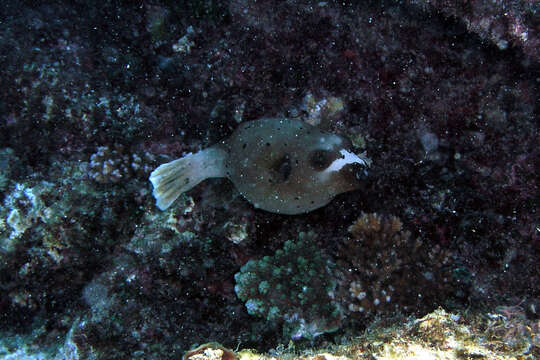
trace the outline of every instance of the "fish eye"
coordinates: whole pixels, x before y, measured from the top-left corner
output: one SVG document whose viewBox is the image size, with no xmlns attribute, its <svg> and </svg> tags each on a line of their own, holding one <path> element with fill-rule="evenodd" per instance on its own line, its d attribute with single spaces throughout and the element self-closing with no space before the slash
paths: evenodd
<svg viewBox="0 0 540 360">
<path fill-rule="evenodd" d="M 323 170 L 329 166 L 332 160 L 331 156 L 330 151 L 326 150 L 316 150 L 312 152 L 311 153 L 308 160 L 311 167 L 316 170 Z"/>
<path fill-rule="evenodd" d="M 284 182 L 288 180 L 291 174 L 292 170 L 291 158 L 289 154 L 285 154 L 285 155 L 278 159 L 270 167 L 271 172 L 272 170 L 273 175 L 271 181 L 275 183 L 280 183 Z"/>
</svg>

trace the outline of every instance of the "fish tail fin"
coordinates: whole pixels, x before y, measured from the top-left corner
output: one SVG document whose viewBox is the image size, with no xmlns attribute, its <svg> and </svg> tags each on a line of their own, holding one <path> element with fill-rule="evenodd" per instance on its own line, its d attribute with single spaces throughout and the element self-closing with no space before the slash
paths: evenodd
<svg viewBox="0 0 540 360">
<path fill-rule="evenodd" d="M 181 194 L 188 191 L 207 178 L 216 177 L 222 177 L 226 176 L 225 168 L 226 154 L 225 150 L 221 146 L 217 145 L 200 151 L 161 165 L 154 170 L 150 175 L 149 179 L 153 186 L 153 196 L 155 197 L 157 207 L 163 210 L 167 209 Z"/>
</svg>

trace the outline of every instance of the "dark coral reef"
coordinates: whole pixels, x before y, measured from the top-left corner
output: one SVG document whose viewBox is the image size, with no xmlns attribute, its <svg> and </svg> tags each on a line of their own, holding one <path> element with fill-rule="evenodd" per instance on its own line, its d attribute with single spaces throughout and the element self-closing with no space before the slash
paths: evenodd
<svg viewBox="0 0 540 360">
<path fill-rule="evenodd" d="M 0 356 L 70 359 L 179 359 L 190 347 L 217 341 L 223 349 L 251 348 L 279 355 L 284 344 L 300 349 L 343 342 L 368 330 L 402 322 L 407 336 L 433 317 L 460 330 L 459 317 L 450 318 L 439 307 L 453 314 L 486 314 L 474 329 L 524 357 L 539 354 L 538 323 L 540 302 L 539 123 L 539 7 L 532 1 L 269 1 L 227 0 L 120 2 L 35 2 L 7 0 L 0 11 L 0 351 Z M 284 216 L 255 209 L 226 181 L 211 178 L 183 195 L 166 212 L 156 208 L 148 175 L 156 166 L 208 146 L 230 135 L 239 124 L 265 116 L 295 118 L 350 139 L 358 154 L 365 152 L 373 162 L 362 189 L 337 196 L 329 205 L 304 215 Z M 511 344 L 521 333 L 528 343 L 518 348 Z M 407 316 L 421 318 L 430 313 L 431 318 L 406 323 Z M 447 342 L 434 337 L 436 346 Z"/>
</svg>

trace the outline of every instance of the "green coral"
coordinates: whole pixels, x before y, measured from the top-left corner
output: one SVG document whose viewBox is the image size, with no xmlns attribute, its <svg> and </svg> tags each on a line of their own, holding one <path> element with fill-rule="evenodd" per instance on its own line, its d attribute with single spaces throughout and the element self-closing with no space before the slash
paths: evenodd
<svg viewBox="0 0 540 360">
<path fill-rule="evenodd" d="M 259 260 L 251 260 L 242 267 L 240 272 L 235 275 L 236 283 L 235 290 L 239 298 L 245 302 L 247 313 L 264 318 L 269 322 L 284 323 L 284 336 L 295 339 L 302 338 L 311 339 L 321 334 L 338 330 L 342 317 L 342 313 L 339 307 L 333 299 L 333 292 L 337 284 L 332 275 L 333 265 L 329 260 L 315 245 L 313 233 L 301 233 L 297 242 L 286 241 L 282 249 L 276 251 L 273 256 L 266 256 Z"/>
</svg>

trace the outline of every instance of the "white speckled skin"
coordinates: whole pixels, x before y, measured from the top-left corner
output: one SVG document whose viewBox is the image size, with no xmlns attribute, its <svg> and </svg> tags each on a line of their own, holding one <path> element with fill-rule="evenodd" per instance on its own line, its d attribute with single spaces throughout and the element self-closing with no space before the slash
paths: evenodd
<svg viewBox="0 0 540 360">
<path fill-rule="evenodd" d="M 226 166 L 227 175 L 242 195 L 257 207 L 272 212 L 286 214 L 296 214 L 308 212 L 325 205 L 334 198 L 337 194 L 355 189 L 360 185 L 357 179 L 350 172 L 351 168 L 346 166 L 346 162 L 366 166 L 366 162 L 355 155 L 346 157 L 340 151 L 350 147 L 349 143 L 339 136 L 323 132 L 317 128 L 298 120 L 278 118 L 265 118 L 241 124 L 231 137 L 223 142 L 229 154 Z M 314 151 L 325 151 L 326 163 L 315 167 L 311 164 Z"/>
<path fill-rule="evenodd" d="M 217 144 L 194 155 L 190 155 L 159 167 L 152 173 L 150 179 L 154 186 L 154 195 L 161 210 L 167 208 L 180 193 L 187 191 L 207 177 L 228 177 L 234 184 L 240 193 L 257 208 L 272 212 L 291 215 L 309 212 L 325 205 L 340 193 L 356 189 L 361 185 L 356 175 L 368 167 L 369 159 L 352 153 L 349 141 L 337 135 L 326 133 L 317 128 L 298 120 L 283 118 L 264 118 L 241 124 L 230 137 Z"/>
</svg>

